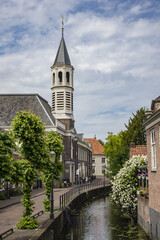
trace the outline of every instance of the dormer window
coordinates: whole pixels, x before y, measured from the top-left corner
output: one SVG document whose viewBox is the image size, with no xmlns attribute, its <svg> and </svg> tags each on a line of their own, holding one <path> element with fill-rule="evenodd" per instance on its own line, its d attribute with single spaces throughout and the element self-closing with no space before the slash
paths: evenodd
<svg viewBox="0 0 160 240">
<path fill-rule="evenodd" d="M 66 72 L 66 82 L 69 83 L 70 79 L 70 73 L 68 72 Z"/>
<path fill-rule="evenodd" d="M 60 72 L 62 71 L 58 72 L 58 75 L 59 83 L 62 83 L 62 72 Z"/>
</svg>

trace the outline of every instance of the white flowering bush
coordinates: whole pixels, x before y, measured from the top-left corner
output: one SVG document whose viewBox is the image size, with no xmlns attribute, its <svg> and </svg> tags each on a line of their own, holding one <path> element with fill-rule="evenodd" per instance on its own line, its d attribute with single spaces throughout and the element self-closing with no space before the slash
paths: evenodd
<svg viewBox="0 0 160 240">
<path fill-rule="evenodd" d="M 125 163 L 123 169 L 122 167 L 116 176 L 115 175 L 111 182 L 112 184 L 112 188 L 111 201 L 116 204 L 120 205 L 122 209 L 122 211 L 129 213 L 129 215 L 133 217 L 136 216 L 137 202 L 137 198 L 138 180 L 137 173 L 138 175 L 138 166 L 142 166 L 147 164 L 147 157 L 145 156 L 134 156 Z"/>
</svg>

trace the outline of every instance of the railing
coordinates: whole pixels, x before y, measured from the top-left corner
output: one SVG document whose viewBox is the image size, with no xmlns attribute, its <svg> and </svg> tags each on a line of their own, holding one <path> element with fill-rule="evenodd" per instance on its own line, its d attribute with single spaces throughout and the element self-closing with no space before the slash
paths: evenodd
<svg viewBox="0 0 160 240">
<path fill-rule="evenodd" d="M 84 192 L 91 191 L 89 190 L 95 189 L 101 187 L 105 187 L 109 185 L 108 182 L 109 181 L 98 181 L 94 183 L 91 183 L 81 184 L 74 187 L 67 192 L 61 195 L 59 200 L 60 202 L 60 209 L 62 209 L 68 204 L 76 197 L 80 194 Z"/>
<path fill-rule="evenodd" d="M 139 185 L 139 187 L 143 189 L 148 189 L 148 170 L 147 166 L 141 166 L 137 168 L 139 169 L 139 171 L 138 176 L 137 174 Z"/>
<path fill-rule="evenodd" d="M 149 199 L 148 184 L 149 184 L 148 181 L 148 168 L 145 164 L 145 166 L 142 166 L 138 167 L 139 171 L 138 176 L 137 174 L 138 179 L 139 187 L 140 190 L 137 191 L 137 195 L 139 195 L 146 198 L 147 199 Z"/>
</svg>

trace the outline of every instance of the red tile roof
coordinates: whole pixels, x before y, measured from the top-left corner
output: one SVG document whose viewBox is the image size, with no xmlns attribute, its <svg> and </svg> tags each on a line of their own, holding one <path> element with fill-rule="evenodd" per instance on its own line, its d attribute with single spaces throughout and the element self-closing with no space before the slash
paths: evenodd
<svg viewBox="0 0 160 240">
<path fill-rule="evenodd" d="M 84 138 L 84 141 L 89 142 L 91 145 L 92 150 L 92 154 L 104 154 L 104 147 L 98 142 L 99 141 L 93 138 Z"/>
<path fill-rule="evenodd" d="M 136 145 L 132 147 L 130 147 L 130 159 L 132 156 L 141 155 L 139 156 L 146 155 L 147 155 L 147 146 L 145 145 Z"/>
</svg>

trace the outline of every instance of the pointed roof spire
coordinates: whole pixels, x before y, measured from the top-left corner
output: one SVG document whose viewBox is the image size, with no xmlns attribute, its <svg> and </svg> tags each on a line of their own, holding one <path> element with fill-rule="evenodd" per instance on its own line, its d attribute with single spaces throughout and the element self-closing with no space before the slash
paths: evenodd
<svg viewBox="0 0 160 240">
<path fill-rule="evenodd" d="M 63 15 L 62 18 L 62 36 L 60 44 L 58 50 L 53 66 L 58 65 L 71 65 L 71 63 L 67 49 L 64 39 L 63 34 L 64 30 Z"/>
<path fill-rule="evenodd" d="M 63 15 L 62 17 L 62 38 L 63 36 L 64 24 L 63 19 Z"/>
</svg>

